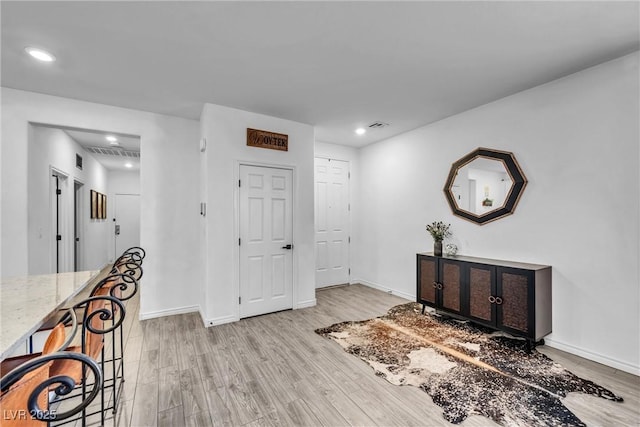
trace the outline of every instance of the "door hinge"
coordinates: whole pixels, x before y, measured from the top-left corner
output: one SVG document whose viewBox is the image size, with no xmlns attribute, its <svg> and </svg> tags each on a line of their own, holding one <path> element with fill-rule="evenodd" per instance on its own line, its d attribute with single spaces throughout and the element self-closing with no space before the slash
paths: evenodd
<svg viewBox="0 0 640 427">
<path fill-rule="evenodd" d="M 241 244 L 241 238 L 239 238 L 238 241 L 239 247 Z"/>
<path fill-rule="evenodd" d="M 349 267 L 348 272 L 349 276 L 351 274 L 351 270 Z"/>
<path fill-rule="evenodd" d="M 350 179 L 350 172 L 348 172 L 348 179 Z"/>
<path fill-rule="evenodd" d="M 238 183 L 239 183 L 239 187 L 241 187 L 241 180 L 239 180 Z"/>
<path fill-rule="evenodd" d="M 351 238 L 349 235 L 348 239 L 348 243 L 351 243 Z"/>
<path fill-rule="evenodd" d="M 239 304 L 241 304 L 241 297 L 239 297 Z"/>
<path fill-rule="evenodd" d="M 61 189 L 56 189 L 56 193 L 57 195 L 61 195 Z"/>
<path fill-rule="evenodd" d="M 57 236 L 56 234 L 56 241 L 61 241 L 62 236 L 58 234 Z"/>
<path fill-rule="evenodd" d="M 350 202 L 348 205 L 348 211 L 350 211 Z"/>
</svg>

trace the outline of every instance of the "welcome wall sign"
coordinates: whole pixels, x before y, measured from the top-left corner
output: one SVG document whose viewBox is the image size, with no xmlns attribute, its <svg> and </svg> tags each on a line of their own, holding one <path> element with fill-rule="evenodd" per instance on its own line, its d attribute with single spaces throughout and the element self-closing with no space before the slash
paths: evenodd
<svg viewBox="0 0 640 427">
<path fill-rule="evenodd" d="M 284 151 L 288 151 L 288 135 L 255 129 L 247 128 L 247 146 L 251 146 L 256 147 L 277 150 Z"/>
</svg>

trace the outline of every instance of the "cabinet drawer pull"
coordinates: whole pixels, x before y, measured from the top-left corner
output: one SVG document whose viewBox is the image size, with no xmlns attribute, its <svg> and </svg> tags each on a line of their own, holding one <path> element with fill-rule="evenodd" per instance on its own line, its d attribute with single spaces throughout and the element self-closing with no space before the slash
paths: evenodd
<svg viewBox="0 0 640 427">
<path fill-rule="evenodd" d="M 437 289 L 438 285 L 438 283 L 434 281 L 433 284 L 433 288 L 436 289 Z"/>
<path fill-rule="evenodd" d="M 495 302 L 497 305 L 501 305 L 503 303 L 503 299 L 501 297 L 497 297 L 495 298 Z"/>
<path fill-rule="evenodd" d="M 489 296 L 488 298 L 489 302 L 493 304 L 494 303 L 496 303 L 496 298 L 493 296 Z"/>
<path fill-rule="evenodd" d="M 443 285 L 442 283 L 438 283 L 438 289 L 441 290 L 443 289 Z"/>
</svg>

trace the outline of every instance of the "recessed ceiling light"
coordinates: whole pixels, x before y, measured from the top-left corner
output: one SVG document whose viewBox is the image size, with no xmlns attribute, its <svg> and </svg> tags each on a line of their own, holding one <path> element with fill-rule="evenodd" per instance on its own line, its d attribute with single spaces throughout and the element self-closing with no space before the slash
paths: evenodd
<svg viewBox="0 0 640 427">
<path fill-rule="evenodd" d="M 131 163 L 127 163 L 126 162 L 125 167 L 130 168 L 133 166 Z"/>
<path fill-rule="evenodd" d="M 26 47 L 25 50 L 28 54 L 34 58 L 43 62 L 52 62 L 56 60 L 55 56 L 52 54 L 44 50 L 38 48 L 32 47 Z"/>
<path fill-rule="evenodd" d="M 110 142 L 112 142 L 112 143 L 117 141 L 117 138 L 115 136 L 109 135 L 107 137 L 106 135 L 106 140 Z"/>
<path fill-rule="evenodd" d="M 359 135 L 362 135 L 366 133 L 366 130 L 363 128 L 359 128 L 355 130 L 355 133 Z"/>
</svg>

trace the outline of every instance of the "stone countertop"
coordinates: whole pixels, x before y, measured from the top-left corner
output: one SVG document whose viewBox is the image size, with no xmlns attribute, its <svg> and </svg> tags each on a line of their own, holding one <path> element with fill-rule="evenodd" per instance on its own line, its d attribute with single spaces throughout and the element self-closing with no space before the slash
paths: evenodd
<svg viewBox="0 0 640 427">
<path fill-rule="evenodd" d="M 24 344 L 25 340 L 42 326 L 47 319 L 59 309 L 63 307 L 89 284 L 93 282 L 101 270 L 4 278 L 0 284 L 0 361 L 8 356 L 20 345 Z"/>
</svg>

